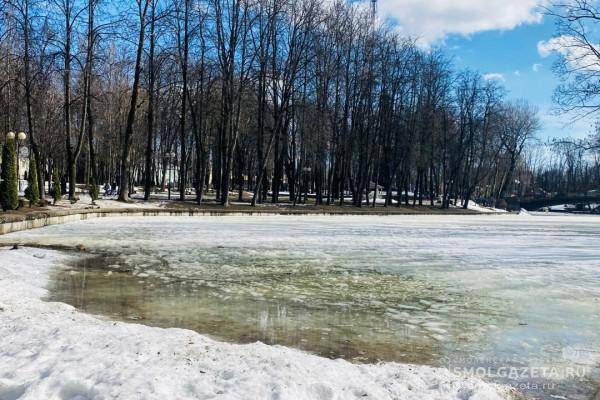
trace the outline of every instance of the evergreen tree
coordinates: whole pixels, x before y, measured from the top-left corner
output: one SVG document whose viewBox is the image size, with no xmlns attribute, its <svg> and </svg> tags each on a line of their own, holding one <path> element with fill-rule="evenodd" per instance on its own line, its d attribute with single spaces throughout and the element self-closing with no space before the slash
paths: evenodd
<svg viewBox="0 0 600 400">
<path fill-rule="evenodd" d="M 61 200 L 62 196 L 61 183 L 61 179 L 59 170 L 56 168 L 54 168 L 53 173 L 53 196 L 54 204 Z"/>
<path fill-rule="evenodd" d="M 39 202 L 40 198 L 38 185 L 38 181 L 36 163 L 35 156 L 31 155 L 29 163 L 28 186 L 25 192 L 25 197 L 29 200 L 30 204 L 35 204 Z"/>
<path fill-rule="evenodd" d="M 0 193 L 0 201 L 4 210 L 15 210 L 19 207 L 18 186 L 18 179 L 16 169 L 16 148 L 14 139 L 8 139 L 3 147 L 2 160 L 2 171 L 1 173 L 2 181 Z"/>
</svg>

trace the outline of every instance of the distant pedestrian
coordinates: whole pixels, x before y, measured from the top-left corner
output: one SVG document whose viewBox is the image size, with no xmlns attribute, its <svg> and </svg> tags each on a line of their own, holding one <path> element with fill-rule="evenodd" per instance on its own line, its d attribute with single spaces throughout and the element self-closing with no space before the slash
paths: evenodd
<svg viewBox="0 0 600 400">
<path fill-rule="evenodd" d="M 107 182 L 107 184 L 106 182 L 103 188 L 104 190 L 104 195 L 105 197 L 110 196 L 111 192 L 111 185 Z"/>
</svg>

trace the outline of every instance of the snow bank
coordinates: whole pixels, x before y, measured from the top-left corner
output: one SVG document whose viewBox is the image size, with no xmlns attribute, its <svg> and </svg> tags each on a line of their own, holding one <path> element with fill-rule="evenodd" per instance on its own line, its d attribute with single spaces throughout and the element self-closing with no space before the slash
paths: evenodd
<svg viewBox="0 0 600 400">
<path fill-rule="evenodd" d="M 486 207 L 479 204 L 471 200 L 470 200 L 467 207 L 470 211 L 471 210 L 483 213 L 504 213 L 508 212 L 506 210 L 490 207 Z M 458 207 L 463 207 L 464 203 L 462 200 L 459 203 Z"/>
<path fill-rule="evenodd" d="M 372 365 L 357 365 L 341 360 L 330 360 L 288 348 L 260 344 L 240 345 L 217 342 L 188 330 L 154 328 L 141 325 L 102 320 L 79 312 L 66 304 L 41 301 L 45 293 L 43 288 L 50 265 L 69 256 L 54 251 L 25 248 L 10 250 L 0 248 L 0 335 L 2 342 L 0 349 L 0 399 L 105 399 L 110 398 L 133 399 L 311 399 L 450 399 L 493 400 L 509 397 L 509 391 L 473 378 L 461 378 L 444 369 L 391 363 Z"/>
</svg>

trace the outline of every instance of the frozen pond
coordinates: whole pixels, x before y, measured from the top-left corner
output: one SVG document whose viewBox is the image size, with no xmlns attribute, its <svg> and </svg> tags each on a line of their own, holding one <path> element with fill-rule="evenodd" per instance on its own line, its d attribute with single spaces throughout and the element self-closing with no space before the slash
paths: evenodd
<svg viewBox="0 0 600 400">
<path fill-rule="evenodd" d="M 600 353 L 600 218 L 565 216 L 503 216 L 445 216 L 327 217 L 323 216 L 106 218 L 12 234 L 1 238 L 2 242 L 55 246 L 85 246 L 91 256 L 74 265 L 57 265 L 51 277 L 49 300 L 64 301 L 91 313 L 158 326 L 188 328 L 224 340 L 239 342 L 261 341 L 304 349 L 328 357 L 342 357 L 356 362 L 397 361 L 443 366 L 461 372 L 474 373 L 486 379 L 511 384 L 538 398 L 588 399 L 598 388 Z"/>
</svg>

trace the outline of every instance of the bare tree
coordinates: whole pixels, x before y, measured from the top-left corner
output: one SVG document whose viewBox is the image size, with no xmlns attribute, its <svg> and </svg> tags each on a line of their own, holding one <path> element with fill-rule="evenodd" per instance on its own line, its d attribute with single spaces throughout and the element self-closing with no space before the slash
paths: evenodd
<svg viewBox="0 0 600 400">
<path fill-rule="evenodd" d="M 508 168 L 501 178 L 497 198 L 503 197 L 506 193 L 509 182 L 513 175 L 515 168 L 525 146 L 534 136 L 540 128 L 540 122 L 537 113 L 537 109 L 524 101 L 519 101 L 506 104 L 503 112 L 504 116 L 501 129 L 501 140 L 504 150 L 508 156 Z"/>
<path fill-rule="evenodd" d="M 575 118 L 580 118 L 597 113 L 600 109 L 600 38 L 597 28 L 600 18 L 600 11 L 596 8 L 596 1 L 586 0 L 568 0 L 555 3 L 547 9 L 547 14 L 556 18 L 557 24 L 556 36 L 545 44 L 546 50 L 555 52 L 560 56 L 554 67 L 562 82 L 556 90 L 554 98 L 557 104 L 563 111 L 574 112 Z"/>
<path fill-rule="evenodd" d="M 138 99 L 138 95 L 142 65 L 142 58 L 145 40 L 147 19 L 147 13 L 151 0 L 136 0 L 139 26 L 133 83 L 132 85 L 129 109 L 122 148 L 119 201 L 127 201 L 129 197 L 129 183 L 131 171 L 130 159 L 131 155 L 131 144 Z"/>
</svg>

